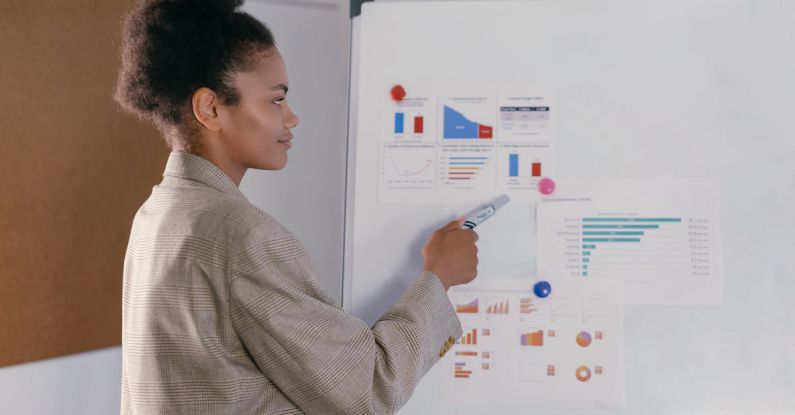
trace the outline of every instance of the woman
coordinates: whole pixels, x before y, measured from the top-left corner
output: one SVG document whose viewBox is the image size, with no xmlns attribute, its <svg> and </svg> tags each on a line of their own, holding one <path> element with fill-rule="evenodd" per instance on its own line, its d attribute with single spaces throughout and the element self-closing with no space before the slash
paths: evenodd
<svg viewBox="0 0 795 415">
<path fill-rule="evenodd" d="M 285 166 L 298 119 L 287 103 L 288 82 L 285 66 L 269 29 L 238 9 L 243 0 L 143 0 L 125 20 L 120 74 L 115 98 L 122 107 L 159 127 L 172 151 L 161 182 L 135 216 L 124 266 L 122 414 L 392 413 L 406 402 L 418 381 L 461 335 L 461 326 L 445 293 L 448 287 L 474 279 L 477 265 L 476 234 L 454 221 L 434 233 L 423 249 L 424 271 L 416 281 L 372 328 L 343 310 L 323 291 L 304 246 L 272 217 L 249 203 L 238 188 L 247 168 L 277 170 Z"/>
</svg>

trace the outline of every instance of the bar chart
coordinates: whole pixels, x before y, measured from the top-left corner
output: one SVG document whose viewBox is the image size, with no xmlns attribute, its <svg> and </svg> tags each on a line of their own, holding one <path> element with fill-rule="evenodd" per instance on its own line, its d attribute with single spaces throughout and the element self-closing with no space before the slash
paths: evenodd
<svg viewBox="0 0 795 415">
<path fill-rule="evenodd" d="M 502 297 L 503 298 L 491 299 L 490 303 L 486 311 L 487 314 L 502 314 L 506 315 L 509 314 L 510 304 L 510 299 Z"/>
<path fill-rule="evenodd" d="M 641 279 L 645 277 L 655 277 L 659 272 L 698 275 L 699 247 L 698 240 L 693 238 L 696 229 L 703 229 L 700 225 L 693 223 L 684 223 L 682 217 L 586 217 L 580 218 L 581 226 L 581 251 L 582 263 L 580 276 L 589 276 L 595 272 Z"/>
<path fill-rule="evenodd" d="M 520 346 L 528 346 L 539 347 L 544 345 L 544 330 L 537 330 L 531 332 L 520 334 Z"/>
<path fill-rule="evenodd" d="M 435 130 L 437 97 L 413 96 L 398 102 L 390 101 L 389 111 L 382 114 L 382 121 L 385 137 L 390 141 L 402 142 L 407 141 L 435 141 L 436 135 Z"/>
<path fill-rule="evenodd" d="M 506 143 L 501 142 L 498 146 L 497 159 L 499 164 L 498 171 L 498 180 L 505 191 L 526 190 L 535 190 L 539 179 L 555 174 L 550 167 L 553 159 L 552 149 L 546 144 L 528 144 Z"/>
<path fill-rule="evenodd" d="M 472 329 L 466 332 L 465 332 L 463 336 L 459 338 L 457 344 L 468 345 L 476 345 L 479 343 L 477 342 L 478 330 L 476 329 Z"/>
<path fill-rule="evenodd" d="M 412 122 L 413 128 L 410 132 L 406 127 L 406 114 L 403 112 L 396 112 L 394 115 L 394 126 L 393 131 L 395 135 L 400 135 L 408 133 L 412 133 L 418 135 L 424 134 L 424 125 L 425 115 L 414 115 Z"/>
<path fill-rule="evenodd" d="M 441 188 L 451 190 L 465 190 L 469 191 L 476 190 L 487 191 L 494 188 L 494 149 L 492 145 L 480 145 L 453 144 L 440 146 L 439 175 L 439 181 Z"/>
<path fill-rule="evenodd" d="M 537 212 L 538 230 L 538 272 L 547 275 L 581 278 L 610 278 L 625 281 L 628 304 L 712 304 L 721 302 L 722 282 L 720 260 L 720 237 L 717 182 L 710 179 L 666 179 L 646 180 L 625 179 L 621 180 L 578 180 L 557 182 L 561 191 L 539 203 Z"/>
</svg>

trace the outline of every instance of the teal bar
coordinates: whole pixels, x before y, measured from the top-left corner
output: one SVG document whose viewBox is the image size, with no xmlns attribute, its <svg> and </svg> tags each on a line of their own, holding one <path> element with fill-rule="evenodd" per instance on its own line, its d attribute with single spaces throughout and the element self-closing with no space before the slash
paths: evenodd
<svg viewBox="0 0 795 415">
<path fill-rule="evenodd" d="M 590 256 L 588 255 L 592 254 L 588 251 L 583 251 L 582 255 L 586 256 Z"/>
<path fill-rule="evenodd" d="M 587 264 L 583 264 L 585 265 L 582 265 L 582 268 L 587 270 L 588 269 L 588 265 Z"/>
<path fill-rule="evenodd" d="M 650 225 L 620 224 L 600 225 L 588 224 L 584 224 L 583 227 L 585 229 L 659 229 L 659 225 L 656 224 Z"/>
<path fill-rule="evenodd" d="M 595 249 L 596 247 L 596 245 L 592 245 L 586 244 L 587 245 L 582 245 L 582 248 L 585 249 Z"/>
<path fill-rule="evenodd" d="M 640 238 L 583 238 L 583 242 L 640 242 Z"/>
<path fill-rule="evenodd" d="M 681 222 L 681 218 L 617 218 L 599 217 L 595 218 L 591 217 L 587 217 L 582 219 L 584 223 L 585 222 Z"/>
<path fill-rule="evenodd" d="M 588 263 L 590 262 L 590 258 L 583 258 L 583 263 Z"/>
<path fill-rule="evenodd" d="M 586 276 L 589 274 L 586 272 L 582 272 L 582 276 Z"/>
<path fill-rule="evenodd" d="M 643 236 L 645 232 L 641 231 L 583 231 L 582 234 L 585 235 L 628 235 Z"/>
</svg>

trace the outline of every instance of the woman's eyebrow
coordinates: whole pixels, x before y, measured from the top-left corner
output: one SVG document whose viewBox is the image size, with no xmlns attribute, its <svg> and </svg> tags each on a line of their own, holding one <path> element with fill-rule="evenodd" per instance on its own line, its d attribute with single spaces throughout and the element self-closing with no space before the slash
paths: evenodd
<svg viewBox="0 0 795 415">
<path fill-rule="evenodd" d="M 272 87 L 271 90 L 277 90 L 281 89 L 286 94 L 288 91 L 288 86 L 280 83 Z"/>
</svg>

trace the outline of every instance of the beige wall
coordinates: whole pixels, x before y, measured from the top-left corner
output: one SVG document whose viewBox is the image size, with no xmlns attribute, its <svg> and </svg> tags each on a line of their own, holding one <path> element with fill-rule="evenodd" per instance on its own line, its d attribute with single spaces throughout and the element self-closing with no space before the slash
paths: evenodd
<svg viewBox="0 0 795 415">
<path fill-rule="evenodd" d="M 36 1 L 2 0 L 0 8 L 0 190 L 0 367 L 13 364 L 121 344 L 121 288 L 123 259 L 131 221 L 136 210 L 159 179 L 168 152 L 155 130 L 118 111 L 111 98 L 119 61 L 118 51 L 121 14 L 133 3 L 129 0 L 68 0 Z"/>
</svg>

